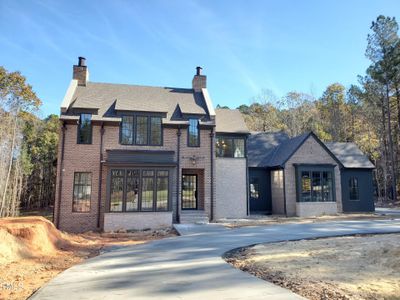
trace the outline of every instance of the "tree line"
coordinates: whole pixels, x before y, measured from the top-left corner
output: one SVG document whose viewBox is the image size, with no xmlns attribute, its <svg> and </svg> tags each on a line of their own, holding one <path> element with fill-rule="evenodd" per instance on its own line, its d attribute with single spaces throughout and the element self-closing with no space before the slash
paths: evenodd
<svg viewBox="0 0 400 300">
<path fill-rule="evenodd" d="M 56 161 L 59 123 L 57 115 L 51 115 L 43 120 L 38 117 L 37 113 L 42 103 L 33 90 L 32 86 L 27 83 L 25 77 L 19 72 L 10 72 L 0 65 L 0 217 L 18 215 L 21 208 L 30 210 L 48 207 L 53 204 L 55 189 Z"/>
<path fill-rule="evenodd" d="M 307 131 L 314 131 L 323 141 L 354 142 L 367 154 L 376 167 L 375 174 L 375 180 L 377 197 L 379 201 L 397 200 L 399 188 L 398 179 L 400 175 L 399 163 L 400 149 L 400 39 L 398 33 L 399 27 L 395 17 L 386 17 L 381 15 L 370 25 L 371 32 L 367 37 L 367 45 L 365 54 L 371 63 L 365 74 L 358 76 L 358 82 L 347 87 L 339 83 L 334 83 L 328 86 L 320 98 L 316 98 L 306 93 L 296 92 L 291 92 L 281 98 L 277 98 L 270 90 L 264 90 L 257 96 L 253 98 L 251 105 L 242 105 L 238 107 L 245 117 L 245 121 L 250 129 L 256 131 L 284 131 L 290 136 L 295 136 Z"/>
</svg>

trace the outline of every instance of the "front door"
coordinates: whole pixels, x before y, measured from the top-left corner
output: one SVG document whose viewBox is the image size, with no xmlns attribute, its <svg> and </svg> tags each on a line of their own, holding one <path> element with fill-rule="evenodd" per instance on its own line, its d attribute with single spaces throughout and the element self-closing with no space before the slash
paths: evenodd
<svg viewBox="0 0 400 300">
<path fill-rule="evenodd" d="M 186 175 L 182 175 L 182 209 L 185 210 L 196 210 L 198 207 L 197 194 L 197 183 L 198 185 L 197 175 L 190 175 L 184 174 Z"/>
<path fill-rule="evenodd" d="M 270 190 L 268 184 L 270 180 L 270 176 L 268 171 L 261 169 L 250 169 L 249 174 L 249 183 L 250 205 L 250 213 L 256 214 L 260 214 L 271 213 L 272 205 L 270 196 Z"/>
</svg>

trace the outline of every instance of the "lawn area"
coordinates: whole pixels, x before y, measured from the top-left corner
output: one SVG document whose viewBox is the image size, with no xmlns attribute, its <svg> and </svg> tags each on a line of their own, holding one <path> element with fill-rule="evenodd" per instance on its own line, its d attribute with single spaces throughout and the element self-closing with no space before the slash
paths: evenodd
<svg viewBox="0 0 400 300">
<path fill-rule="evenodd" d="M 357 236 L 295 241 L 267 244 L 262 244 L 230 252 L 226 255 L 225 259 L 234 266 L 265 280 L 289 289 L 298 294 L 309 299 L 400 299 L 400 234 L 385 234 L 383 235 Z"/>
<path fill-rule="evenodd" d="M 99 233 L 91 232 L 79 234 L 70 234 L 57 230 L 52 223 L 43 217 L 29 216 L 31 217 L 7 218 L 0 219 L 0 299 L 25 299 L 48 281 L 64 270 L 86 259 L 97 255 L 108 246 L 119 246 L 140 244 L 148 241 L 177 235 L 173 228 L 119 233 Z"/>
</svg>

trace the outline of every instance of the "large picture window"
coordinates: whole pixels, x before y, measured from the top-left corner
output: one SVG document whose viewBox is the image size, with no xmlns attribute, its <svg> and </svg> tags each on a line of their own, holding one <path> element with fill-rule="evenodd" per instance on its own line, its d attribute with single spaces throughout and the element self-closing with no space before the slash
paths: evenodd
<svg viewBox="0 0 400 300">
<path fill-rule="evenodd" d="M 123 116 L 121 120 L 120 133 L 120 143 L 126 145 L 141 145 L 162 146 L 162 124 L 161 117 L 139 116 L 132 116 Z"/>
<path fill-rule="evenodd" d="M 196 147 L 200 146 L 200 138 L 199 123 L 198 119 L 189 119 L 188 136 L 188 146 L 191 147 Z"/>
<path fill-rule="evenodd" d="M 151 170 L 129 169 L 111 169 L 110 196 L 110 212 L 124 212 L 147 211 L 168 211 L 169 187 L 169 171 L 165 170 Z"/>
<path fill-rule="evenodd" d="M 349 195 L 350 200 L 359 200 L 359 193 L 358 178 L 354 177 L 351 177 L 349 181 L 349 191 L 350 195 Z"/>
<path fill-rule="evenodd" d="M 219 157 L 228 157 L 241 158 L 245 157 L 245 142 L 244 138 L 227 137 L 219 136 L 216 140 L 216 156 Z"/>
<path fill-rule="evenodd" d="M 73 203 L 72 212 L 89 212 L 90 210 L 91 187 L 91 173 L 85 172 L 75 172 L 74 175 L 73 198 Z"/>
<path fill-rule="evenodd" d="M 334 191 L 333 170 L 313 169 L 301 169 L 298 173 L 299 178 L 298 179 L 299 183 L 298 185 L 299 189 L 298 196 L 298 202 L 330 202 L 335 201 L 334 196 Z"/>
<path fill-rule="evenodd" d="M 92 142 L 92 125 L 91 120 L 92 116 L 93 115 L 84 113 L 80 115 L 80 118 L 78 128 L 78 137 L 77 142 L 80 144 L 91 144 Z"/>
</svg>

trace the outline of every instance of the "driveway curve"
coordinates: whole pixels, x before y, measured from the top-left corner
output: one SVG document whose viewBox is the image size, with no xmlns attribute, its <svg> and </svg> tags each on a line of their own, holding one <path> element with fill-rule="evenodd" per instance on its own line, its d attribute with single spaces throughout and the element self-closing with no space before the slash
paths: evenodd
<svg viewBox="0 0 400 300">
<path fill-rule="evenodd" d="M 225 262 L 221 257 L 226 251 L 243 246 L 260 243 L 357 234 L 400 232 L 400 219 L 394 220 L 348 221 L 301 224 L 287 224 L 245 227 L 233 229 L 229 229 L 217 224 L 201 225 L 177 225 L 182 236 L 150 242 L 142 245 L 119 248 L 88 260 L 65 271 L 52 280 L 31 297 L 31 299 L 69 299 L 188 299 L 216 300 L 225 299 L 304 299 L 290 291 L 264 281 L 234 268 Z"/>
</svg>

